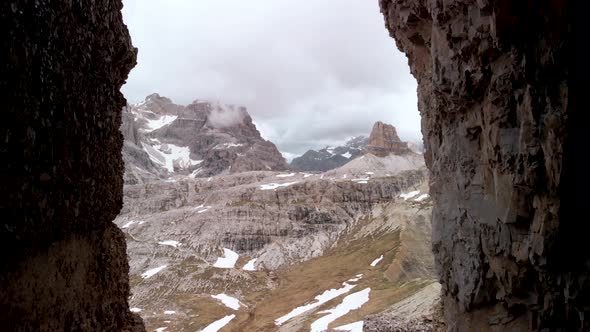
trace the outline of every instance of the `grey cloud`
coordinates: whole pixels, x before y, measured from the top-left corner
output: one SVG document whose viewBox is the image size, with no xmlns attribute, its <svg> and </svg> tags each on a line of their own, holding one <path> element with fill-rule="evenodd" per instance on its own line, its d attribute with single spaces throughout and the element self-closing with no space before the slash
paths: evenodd
<svg viewBox="0 0 590 332">
<path fill-rule="evenodd" d="M 213 108 L 208 118 L 208 122 L 215 128 L 224 128 L 239 124 L 244 120 L 244 114 L 237 108 L 231 108 L 227 107 L 222 103 L 217 103 L 216 107 Z"/>
<path fill-rule="evenodd" d="M 135 44 L 139 49 L 139 64 L 133 71 L 123 91 L 131 102 L 137 102 L 150 92 L 157 92 L 185 105 L 198 98 L 221 101 L 246 106 L 264 136 L 277 144 L 282 151 L 302 154 L 306 149 L 334 143 L 359 134 L 368 134 L 373 122 L 380 120 L 395 124 L 403 139 L 420 139 L 419 120 L 416 104 L 416 82 L 410 75 L 405 57 L 396 49 L 394 41 L 387 34 L 376 0 L 317 0 L 311 1 L 289 0 L 274 1 L 266 0 L 124 0 L 124 17 L 130 29 Z"/>
</svg>

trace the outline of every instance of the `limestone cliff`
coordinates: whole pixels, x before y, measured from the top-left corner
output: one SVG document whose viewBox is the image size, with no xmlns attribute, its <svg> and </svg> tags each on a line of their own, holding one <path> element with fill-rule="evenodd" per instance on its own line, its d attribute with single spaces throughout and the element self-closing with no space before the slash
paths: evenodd
<svg viewBox="0 0 590 332">
<path fill-rule="evenodd" d="M 578 93 L 573 77 L 579 75 L 572 61 L 581 52 L 574 36 L 582 31 L 574 18 L 571 1 L 531 1 L 483 0 L 475 1 L 379 0 L 387 27 L 400 50 L 407 54 L 412 73 L 418 81 L 419 106 L 426 150 L 425 159 L 431 173 L 431 192 L 435 204 L 433 214 L 433 247 L 443 291 L 447 324 L 451 330 L 512 330 L 520 331 L 564 328 L 569 330 L 588 329 L 589 288 L 588 243 L 581 234 L 588 234 L 589 225 L 576 217 L 584 205 L 576 194 L 583 192 L 583 169 L 575 161 L 574 143 L 582 137 Z"/>
<path fill-rule="evenodd" d="M 390 154 L 401 155 L 407 154 L 412 152 L 409 148 L 407 143 L 401 141 L 394 126 L 378 121 L 374 125 L 368 140 L 367 146 L 363 152 L 372 154 L 380 157 L 384 157 Z"/>
<path fill-rule="evenodd" d="M 53 1 L 15 1 L 2 1 L 0 8 L 0 86 L 3 93 L 0 156 L 3 161 L 0 203 L 1 209 L 0 242 L 3 247 L 3 257 L 0 261 L 0 329 L 10 331 L 143 331 L 141 319 L 130 312 L 127 303 L 129 289 L 125 239 L 113 221 L 122 206 L 123 164 L 120 153 L 123 141 L 119 129 L 124 98 L 119 90 L 135 62 L 136 54 L 121 16 L 122 1 L 109 0 Z"/>
</svg>

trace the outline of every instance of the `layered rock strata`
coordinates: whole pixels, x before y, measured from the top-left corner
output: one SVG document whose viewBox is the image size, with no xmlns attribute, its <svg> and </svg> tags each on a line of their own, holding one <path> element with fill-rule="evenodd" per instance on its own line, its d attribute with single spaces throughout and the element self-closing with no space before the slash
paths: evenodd
<svg viewBox="0 0 590 332">
<path fill-rule="evenodd" d="M 401 141 L 394 126 L 378 121 L 374 125 L 370 134 L 367 145 L 363 152 L 372 154 L 381 157 L 389 156 L 390 154 L 401 155 L 412 153 L 408 146 L 408 143 Z"/>
<path fill-rule="evenodd" d="M 559 1 L 528 2 L 506 1 L 435 1 L 379 0 L 386 24 L 399 49 L 406 53 L 411 70 L 418 82 L 419 107 L 426 149 L 425 158 L 431 173 L 431 192 L 435 204 L 433 214 L 433 247 L 441 283 L 448 328 L 461 331 L 565 329 L 574 330 L 589 328 L 590 281 L 588 277 L 590 252 L 583 234 L 588 234 L 589 226 L 579 218 L 585 214 L 579 194 L 587 188 L 587 177 L 575 157 L 579 152 L 576 144 L 582 137 L 579 87 L 573 78 L 580 75 L 575 60 L 581 53 L 578 35 L 581 21 L 573 16 L 572 3 Z"/>
<path fill-rule="evenodd" d="M 123 187 L 122 136 L 119 131 L 121 111 L 126 102 L 119 90 L 135 63 L 136 53 L 121 15 L 122 1 L 107 0 L 57 1 L 16 1 L 0 3 L 0 85 L 3 92 L 3 120 L 0 128 L 0 155 L 3 160 L 0 203 L 2 214 L 0 237 L 4 254 L 0 264 L 0 327 L 6 331 L 143 331 L 142 320 L 129 311 L 127 300 L 129 295 L 128 268 L 124 235 L 112 222 L 121 208 Z"/>
</svg>

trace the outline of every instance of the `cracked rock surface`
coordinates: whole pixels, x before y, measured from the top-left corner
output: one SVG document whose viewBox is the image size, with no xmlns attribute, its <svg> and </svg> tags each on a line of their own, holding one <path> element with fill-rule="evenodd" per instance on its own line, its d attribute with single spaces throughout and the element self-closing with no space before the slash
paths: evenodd
<svg viewBox="0 0 590 332">
<path fill-rule="evenodd" d="M 113 0 L 49 1 L 2 1 L 0 8 L 0 86 L 4 96 L 0 151 L 2 161 L 0 241 L 4 254 L 0 264 L 0 329 L 10 331 L 144 331 L 142 319 L 130 312 L 127 303 L 129 288 L 125 238 L 113 221 L 121 209 L 123 188 L 122 136 L 119 131 L 125 99 L 119 90 L 135 63 L 136 53 L 121 15 L 122 2 Z"/>
<path fill-rule="evenodd" d="M 379 0 L 387 28 L 400 50 L 406 53 L 411 70 L 418 82 L 419 107 L 426 150 L 425 159 L 431 173 L 431 192 L 434 201 L 433 220 L 433 247 L 442 288 L 447 325 L 452 330 L 528 330 L 564 328 L 569 329 L 589 328 L 583 318 L 589 304 L 588 247 L 581 234 L 587 234 L 588 226 L 578 218 L 584 204 L 576 194 L 582 192 L 584 172 L 575 160 L 577 139 L 581 139 L 582 130 L 575 82 L 569 78 L 577 73 L 570 59 L 579 43 L 575 38 L 577 23 L 568 13 L 574 6 L 562 1 L 526 2 L 482 0 L 478 1 Z"/>
</svg>

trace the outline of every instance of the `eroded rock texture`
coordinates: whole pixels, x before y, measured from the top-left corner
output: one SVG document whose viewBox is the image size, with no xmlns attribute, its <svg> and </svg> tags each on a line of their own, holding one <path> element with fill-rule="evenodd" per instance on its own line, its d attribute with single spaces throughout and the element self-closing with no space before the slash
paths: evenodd
<svg viewBox="0 0 590 332">
<path fill-rule="evenodd" d="M 587 183 L 582 168 L 575 160 L 583 135 L 578 90 L 573 77 L 577 75 L 573 60 L 579 53 L 578 24 L 567 1 L 451 0 L 379 0 L 387 27 L 400 49 L 407 54 L 412 73 L 418 81 L 419 106 L 426 149 L 425 158 L 431 173 L 431 194 L 435 202 L 433 214 L 433 247 L 443 290 L 447 324 L 451 330 L 528 330 L 565 328 L 569 330 L 588 329 L 588 309 L 590 304 L 588 284 L 589 256 L 588 241 L 583 238 L 589 227 L 583 212 L 583 202 L 577 195 Z"/>
<path fill-rule="evenodd" d="M 380 157 L 384 157 L 390 154 L 401 155 L 413 152 L 408 147 L 408 142 L 402 142 L 398 135 L 395 126 L 378 121 L 374 125 L 368 140 L 367 146 L 363 152 L 366 153 L 370 153 Z"/>
<path fill-rule="evenodd" d="M 120 12 L 123 3 L 113 0 L 49 1 L 2 1 L 0 8 L 0 88 L 3 94 L 0 151 L 2 162 L 0 243 L 4 246 L 0 267 L 0 329 L 7 331 L 143 331 L 143 322 L 129 311 L 127 300 L 129 294 L 128 271 L 124 236 L 112 222 L 122 206 L 123 168 L 121 149 L 123 140 L 119 128 L 125 99 L 119 91 L 135 61 L 136 55 Z"/>
</svg>

